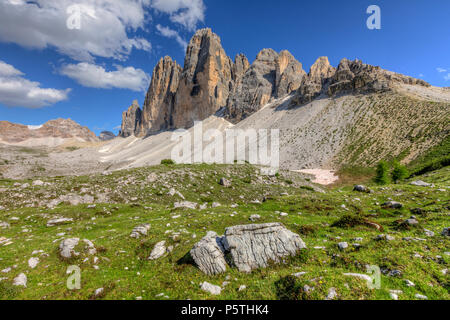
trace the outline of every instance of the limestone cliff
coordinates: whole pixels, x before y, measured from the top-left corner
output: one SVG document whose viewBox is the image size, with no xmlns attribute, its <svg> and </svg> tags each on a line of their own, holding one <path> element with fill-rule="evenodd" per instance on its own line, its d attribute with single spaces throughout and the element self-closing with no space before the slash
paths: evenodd
<svg viewBox="0 0 450 320">
<path fill-rule="evenodd" d="M 121 137 L 134 136 L 142 137 L 165 130 L 191 127 L 198 120 L 203 120 L 221 110 L 226 119 L 234 123 L 241 121 L 259 110 L 270 101 L 291 94 L 295 97 L 291 101 L 292 105 L 300 105 L 308 103 L 321 96 L 327 97 L 350 93 L 369 93 L 393 90 L 397 83 L 425 86 L 430 86 L 426 82 L 384 70 L 379 67 L 363 64 L 360 60 L 350 61 L 344 58 L 336 69 L 331 65 L 327 57 L 321 57 L 312 65 L 307 75 L 302 66 L 287 50 L 278 53 L 271 49 L 263 49 L 251 65 L 243 53 L 236 56 L 234 62 L 228 57 L 221 44 L 221 39 L 209 29 L 201 29 L 196 32 L 188 45 L 183 68 L 169 57 L 162 58 L 154 68 L 151 82 L 142 111 L 136 101 L 123 115 Z"/>
</svg>

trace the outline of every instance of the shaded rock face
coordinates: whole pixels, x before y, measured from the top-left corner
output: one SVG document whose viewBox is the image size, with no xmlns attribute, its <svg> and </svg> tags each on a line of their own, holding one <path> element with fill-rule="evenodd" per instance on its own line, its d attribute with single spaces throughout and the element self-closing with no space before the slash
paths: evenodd
<svg viewBox="0 0 450 320">
<path fill-rule="evenodd" d="M 269 102 L 273 95 L 276 78 L 276 71 L 278 55 L 273 49 L 264 49 L 259 53 L 254 62 L 241 78 L 235 85 L 228 101 L 226 113 L 226 117 L 234 122 L 239 122 L 258 110 L 263 106 Z"/>
<path fill-rule="evenodd" d="M 368 93 L 390 91 L 395 87 L 396 83 L 401 83 L 413 85 L 431 86 L 424 81 L 385 70 L 379 67 L 366 64 L 359 60 L 351 61 L 347 59 L 342 59 L 337 69 L 333 68 L 326 57 L 320 57 L 312 67 L 307 77 L 304 78 L 297 92 L 296 98 L 293 100 L 294 104 L 303 104 L 308 103 L 321 95 L 332 96 L 349 93 L 355 94 L 362 93 Z"/>
<path fill-rule="evenodd" d="M 283 51 L 279 54 L 271 49 L 264 49 L 258 55 L 255 60 L 242 77 L 235 80 L 235 84 L 227 105 L 226 116 L 229 121 L 236 123 L 244 119 L 255 112 L 259 110 L 273 98 L 280 98 L 297 90 L 301 84 L 303 79 L 306 75 L 301 63 L 296 60 L 288 51 Z"/>
<path fill-rule="evenodd" d="M 215 113 L 221 108 L 226 106 L 232 79 L 232 75 L 233 63 L 222 48 L 220 38 L 209 29 L 202 29 L 197 32 L 189 43 L 185 59 L 184 66 L 176 96 L 173 115 L 173 124 L 175 128 L 187 128 L 192 126 L 196 120 L 203 120 Z"/>
<path fill-rule="evenodd" d="M 102 141 L 108 141 L 114 139 L 116 137 L 115 134 L 109 131 L 102 131 L 99 136 L 99 139 Z"/>
<path fill-rule="evenodd" d="M 49 138 L 70 139 L 75 139 L 87 142 L 94 142 L 99 140 L 94 133 L 86 127 L 84 127 L 70 119 L 54 119 L 56 120 L 51 120 L 40 126 L 30 126 L 12 123 L 7 121 L 0 121 L 0 142 L 4 142 L 10 144 L 18 144 L 31 139 L 45 139 Z"/>
<path fill-rule="evenodd" d="M 279 98 L 291 93 L 292 92 L 297 90 L 300 86 L 304 77 L 306 76 L 306 72 L 303 69 L 302 64 L 295 59 L 287 50 L 280 52 L 277 60 L 276 71 L 276 80 L 275 84 L 276 88 L 275 97 Z"/>
<path fill-rule="evenodd" d="M 166 56 L 165 58 L 162 58 L 154 69 L 151 83 L 144 104 L 142 114 L 142 118 L 135 134 L 138 136 L 143 136 L 163 130 L 171 128 L 173 125 L 173 119 L 172 117 L 176 93 L 178 88 L 182 68 L 174 61 L 170 57 Z"/>
<path fill-rule="evenodd" d="M 201 271 L 208 275 L 214 275 L 226 272 L 227 265 L 224 254 L 225 252 L 222 242 L 222 238 L 218 237 L 216 233 L 211 232 L 195 245 L 194 246 L 190 253 L 193 259 Z"/>
<path fill-rule="evenodd" d="M 128 137 L 137 134 L 141 124 L 141 110 L 137 100 L 135 100 L 132 105 L 128 109 L 128 110 L 123 113 L 122 118 L 122 122 L 121 129 L 119 135 L 123 137 Z"/>
<path fill-rule="evenodd" d="M 309 103 L 321 94 L 323 88 L 327 86 L 335 72 L 335 68 L 331 66 L 327 57 L 320 57 L 311 67 L 310 71 L 307 76 L 302 79 L 302 82 L 298 90 L 296 100 L 295 100 L 298 104 Z"/>
<path fill-rule="evenodd" d="M 236 267 L 242 272 L 250 272 L 258 268 L 265 268 L 271 263 L 280 263 L 285 258 L 296 255 L 302 249 L 306 249 L 306 245 L 298 235 L 288 230 L 281 223 L 269 223 L 267 224 L 257 224 L 243 225 L 227 228 L 223 237 L 218 237 L 215 233 L 211 232 L 204 238 L 194 246 L 190 253 L 193 259 L 201 271 L 208 275 L 215 275 L 225 272 L 227 267 L 227 262 Z M 230 262 L 225 259 L 226 254 L 230 254 Z"/>
</svg>

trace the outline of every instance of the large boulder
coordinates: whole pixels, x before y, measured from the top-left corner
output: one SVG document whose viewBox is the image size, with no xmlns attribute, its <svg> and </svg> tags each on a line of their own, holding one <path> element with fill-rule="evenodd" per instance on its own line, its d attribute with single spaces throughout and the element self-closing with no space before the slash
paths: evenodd
<svg viewBox="0 0 450 320">
<path fill-rule="evenodd" d="M 207 236 L 206 236 L 196 244 L 194 246 L 190 253 L 194 261 L 201 271 L 208 275 L 214 275 L 222 273 L 226 271 L 227 265 L 224 254 L 225 254 L 225 250 L 222 243 L 222 237 L 218 237 L 215 232 L 208 232 Z"/>
<path fill-rule="evenodd" d="M 267 267 L 270 262 L 275 263 L 279 263 L 285 258 L 296 255 L 302 249 L 306 249 L 306 245 L 298 235 L 288 230 L 281 223 L 269 223 L 267 224 L 257 224 L 243 225 L 227 228 L 223 237 L 217 237 L 215 233 L 210 233 L 198 243 L 194 247 L 191 251 L 191 255 L 199 268 L 208 275 L 212 275 L 225 272 L 227 260 L 224 257 L 229 254 L 231 264 L 235 266 L 242 272 L 250 272 L 255 269 Z"/>
<path fill-rule="evenodd" d="M 255 269 L 267 267 L 269 262 L 279 263 L 281 259 L 290 256 L 294 256 L 301 249 L 306 249 L 306 245 L 300 237 L 300 236 L 288 230 L 281 223 L 270 223 L 266 224 L 260 224 L 244 225 L 227 228 L 223 242 L 226 250 L 230 252 L 235 266 L 242 272 L 250 272 Z"/>
</svg>

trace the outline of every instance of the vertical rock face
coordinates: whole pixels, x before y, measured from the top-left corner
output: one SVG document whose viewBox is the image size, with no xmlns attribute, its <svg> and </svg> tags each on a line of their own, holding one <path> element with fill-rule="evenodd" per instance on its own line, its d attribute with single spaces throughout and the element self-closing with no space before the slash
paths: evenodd
<svg viewBox="0 0 450 320">
<path fill-rule="evenodd" d="M 288 51 L 283 51 L 279 54 L 271 49 L 264 49 L 259 53 L 254 62 L 241 77 L 236 79 L 233 89 L 228 102 L 226 115 L 229 120 L 233 122 L 239 122 L 258 110 L 266 104 L 273 98 L 278 98 L 297 90 L 306 74 L 302 68 L 302 64 L 295 59 Z M 239 64 L 239 59 L 237 58 L 235 63 L 236 69 Z"/>
<path fill-rule="evenodd" d="M 121 129 L 119 135 L 123 137 L 128 137 L 134 135 L 137 131 L 140 125 L 141 121 L 141 110 L 137 100 L 135 100 L 132 105 L 128 108 L 128 110 L 123 113 L 122 118 L 122 124 Z"/>
<path fill-rule="evenodd" d="M 162 58 L 154 69 L 152 79 L 142 111 L 135 102 L 123 115 L 121 137 L 127 137 L 133 135 L 141 137 L 164 130 L 191 127 L 197 120 L 201 121 L 223 109 L 226 116 L 231 122 L 237 122 L 257 111 L 273 98 L 278 98 L 297 90 L 306 74 L 302 68 L 302 64 L 296 60 L 288 51 L 283 51 L 279 54 L 271 49 L 263 49 L 251 66 L 244 54 L 237 55 L 234 62 L 228 57 L 222 47 L 220 38 L 209 29 L 203 29 L 196 32 L 188 45 L 183 69 L 169 57 Z"/>
<path fill-rule="evenodd" d="M 334 67 L 331 66 L 327 57 L 320 57 L 311 67 L 310 71 L 307 76 L 303 78 L 300 86 L 298 92 L 295 102 L 298 104 L 309 103 L 321 94 L 323 88 L 330 82 L 330 78 L 334 75 L 336 71 Z"/>
<path fill-rule="evenodd" d="M 278 54 L 273 49 L 264 49 L 259 53 L 254 62 L 246 72 L 238 83 L 234 87 L 229 99 L 227 108 L 226 117 L 234 122 L 238 122 L 256 111 L 269 102 L 273 94 L 275 85 Z"/>
<path fill-rule="evenodd" d="M 236 55 L 235 60 L 232 71 L 233 71 L 232 77 L 234 82 L 235 82 L 242 78 L 245 73 L 249 68 L 250 64 L 247 58 L 244 54 L 238 54 L 240 55 Z"/>
<path fill-rule="evenodd" d="M 173 118 L 173 126 L 176 128 L 184 128 L 192 126 L 195 120 L 203 120 L 216 112 L 221 108 L 226 106 L 232 79 L 232 71 L 233 63 L 222 48 L 220 38 L 209 29 L 203 29 L 196 32 L 189 44 L 187 50 L 184 67 L 175 99 Z"/>
<path fill-rule="evenodd" d="M 291 93 L 299 88 L 303 79 L 306 75 L 306 73 L 303 69 L 302 64 L 295 59 L 287 50 L 280 52 L 277 60 L 276 73 L 276 88 L 275 97 L 279 98 Z"/>
<path fill-rule="evenodd" d="M 135 133 L 138 136 L 144 136 L 150 133 L 153 133 L 170 128 L 173 124 L 172 115 L 174 104 L 176 94 L 182 69 L 178 64 L 169 57 L 167 56 L 160 60 L 154 69 L 151 84 L 144 103 L 140 125 Z"/>
</svg>

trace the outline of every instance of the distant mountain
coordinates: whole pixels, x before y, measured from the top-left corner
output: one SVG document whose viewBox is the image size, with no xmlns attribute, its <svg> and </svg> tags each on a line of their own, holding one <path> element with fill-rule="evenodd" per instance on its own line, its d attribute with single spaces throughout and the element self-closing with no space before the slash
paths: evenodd
<svg viewBox="0 0 450 320">
<path fill-rule="evenodd" d="M 154 69 L 150 86 L 142 109 L 134 102 L 123 115 L 122 128 L 119 135 L 123 137 L 134 136 L 141 137 L 164 130 L 191 127 L 196 120 L 203 120 L 222 109 L 226 118 L 233 123 L 237 123 L 259 110 L 270 101 L 293 93 L 297 96 L 293 103 L 302 104 L 310 102 L 321 95 L 334 96 L 344 93 L 361 93 L 389 91 L 397 84 L 401 83 L 429 87 L 430 85 L 424 81 L 384 70 L 378 67 L 365 64 L 358 60 L 354 61 L 343 59 L 336 69 L 330 65 L 327 57 L 320 57 L 311 68 L 308 74 L 303 70 L 302 65 L 287 50 L 278 53 L 271 49 L 263 49 L 257 56 L 254 62 L 250 65 L 248 59 L 242 54 L 236 56 L 234 62 L 228 57 L 222 47 L 220 38 L 209 29 L 201 29 L 196 32 L 188 46 L 183 68 L 169 57 L 162 57 Z"/>
<path fill-rule="evenodd" d="M 280 158 L 282 167 L 293 169 L 323 167 L 335 168 L 345 165 L 374 165 L 378 160 L 396 158 L 409 163 L 450 135 L 450 91 L 446 88 L 433 87 L 425 81 L 396 73 L 355 60 L 342 59 L 337 67 L 331 66 L 327 57 L 319 57 L 306 74 L 299 62 L 286 50 L 278 53 L 271 49 L 262 49 L 251 66 L 244 55 L 238 55 L 233 62 L 225 53 L 221 45 L 220 38 L 208 28 L 197 31 L 189 43 L 183 69 L 169 57 L 162 58 L 155 68 L 150 86 L 143 108 L 135 101 L 123 115 L 122 129 L 119 135 L 123 137 L 135 136 L 139 138 L 157 134 L 170 129 L 190 128 L 194 122 L 208 119 L 209 126 L 215 123 L 222 128 L 233 125 L 242 129 L 280 129 Z M 166 134 L 142 143 L 152 146 L 146 148 L 134 142 L 121 153 L 129 155 L 137 165 L 154 164 L 158 161 L 155 150 L 161 150 L 159 157 L 169 157 Z M 210 118 L 219 115 L 228 125 Z M 147 149 L 152 155 L 146 156 Z"/>
<path fill-rule="evenodd" d="M 113 132 L 109 131 L 102 131 L 99 136 L 98 138 L 102 141 L 108 141 L 113 139 L 117 137 L 116 136 Z"/>
<path fill-rule="evenodd" d="M 70 119 L 58 119 L 54 120 L 51 120 L 40 126 L 30 126 L 8 122 L 9 121 L 0 121 L 0 143 L 11 145 L 34 146 L 57 146 L 69 142 L 95 142 L 99 140 L 94 133 L 86 127 L 82 126 Z"/>
</svg>

